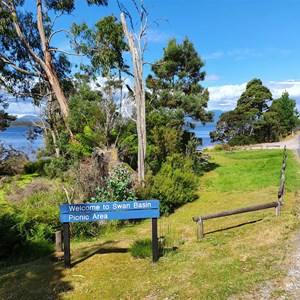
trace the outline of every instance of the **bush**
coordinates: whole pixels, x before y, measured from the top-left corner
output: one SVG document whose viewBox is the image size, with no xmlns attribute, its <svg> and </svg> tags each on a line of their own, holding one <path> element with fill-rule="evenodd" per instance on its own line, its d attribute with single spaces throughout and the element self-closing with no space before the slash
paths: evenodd
<svg viewBox="0 0 300 300">
<path fill-rule="evenodd" d="M 5 205 L 1 204 L 0 223 L 0 233 L 1 237 L 0 242 L 0 259 L 9 258 L 13 258 L 16 260 L 21 261 L 38 258 L 50 253 L 53 249 L 52 242 L 53 242 L 54 230 L 51 225 L 44 223 L 40 223 L 36 220 L 31 219 L 24 216 L 22 211 L 17 209 L 14 207 Z"/>
<path fill-rule="evenodd" d="M 70 165 L 70 161 L 62 157 L 61 158 L 53 159 L 48 160 L 45 164 L 44 167 L 45 174 L 51 178 L 60 177 L 62 176 L 65 171 L 67 171 Z"/>
<path fill-rule="evenodd" d="M 10 146 L 9 150 L 2 145 L 4 144 L 0 144 L 0 175 L 7 175 L 11 176 L 23 174 L 24 172 L 25 167 L 29 160 L 27 155 L 25 152 L 15 149 Z"/>
<path fill-rule="evenodd" d="M 135 241 L 131 247 L 130 251 L 131 255 L 135 258 L 144 258 L 151 257 L 152 255 L 152 240 L 150 239 L 146 239 L 142 240 L 139 240 Z"/>
<path fill-rule="evenodd" d="M 46 175 L 45 168 L 45 166 L 50 164 L 51 163 L 51 159 L 40 159 L 33 162 L 29 162 L 25 167 L 25 174 L 32 174 L 36 173 L 41 176 L 42 176 Z"/>
<path fill-rule="evenodd" d="M 166 162 L 162 166 L 161 170 L 151 179 L 152 185 L 149 192 L 151 197 L 159 199 L 161 204 L 160 209 L 162 214 L 172 213 L 175 209 L 186 203 L 196 200 L 198 197 L 196 192 L 199 184 L 199 178 L 193 171 L 193 160 L 190 158 L 182 156 L 178 154 L 175 154 L 170 157 L 168 157 Z"/>
<path fill-rule="evenodd" d="M 59 215 L 59 208 L 58 204 L 62 195 L 52 189 L 47 192 L 38 192 L 24 196 L 22 202 L 19 201 L 15 204 L 1 203 L 0 206 L 0 259 L 12 258 L 15 262 L 17 260 L 21 262 L 38 258 L 50 253 L 53 249 L 53 245 L 55 232 L 60 226 Z M 34 182 L 27 185 L 32 186 Z M 20 190 L 25 191 L 25 187 Z"/>
<path fill-rule="evenodd" d="M 106 181 L 106 187 L 100 187 L 97 189 L 97 193 L 95 197 L 91 198 L 91 202 L 101 202 L 124 201 L 133 201 L 138 199 L 135 196 L 135 192 L 132 186 L 132 181 L 130 172 L 125 168 L 119 165 L 111 172 L 110 172 L 109 176 Z"/>
</svg>

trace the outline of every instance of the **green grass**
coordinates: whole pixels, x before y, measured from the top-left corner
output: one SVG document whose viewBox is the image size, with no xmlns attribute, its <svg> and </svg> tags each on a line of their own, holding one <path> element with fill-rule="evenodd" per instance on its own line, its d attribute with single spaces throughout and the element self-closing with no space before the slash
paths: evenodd
<svg viewBox="0 0 300 300">
<path fill-rule="evenodd" d="M 151 221 L 147 220 L 135 226 L 129 226 L 98 238 L 79 242 L 71 241 L 73 269 L 64 270 L 62 262 L 55 263 L 45 259 L 36 261 L 30 264 L 0 268 L 0 298 L 7 299 L 154 299 L 226 299 L 231 295 L 247 293 L 255 289 L 257 284 L 269 280 L 276 281 L 273 296 L 287 294 L 282 288 L 281 281 L 285 273 L 286 252 L 291 248 L 290 240 L 297 228 L 296 206 L 299 201 L 300 184 L 299 179 L 299 165 L 293 156 L 292 152 L 288 152 L 288 166 L 286 171 L 287 187 L 282 215 L 276 219 L 273 209 L 204 221 L 205 238 L 198 242 L 196 238 L 196 224 L 191 220 L 193 216 L 277 200 L 277 196 L 280 180 L 279 175 L 282 162 L 282 151 L 278 150 L 260 151 L 241 151 L 229 155 L 223 152 L 210 152 L 211 160 L 217 167 L 212 171 L 205 174 L 201 179 L 199 190 L 200 199 L 177 210 L 172 216 L 159 219 L 159 235 L 165 237 L 165 255 L 154 265 L 150 258 L 136 259 L 131 256 L 130 249 L 136 240 L 151 238 Z"/>
</svg>

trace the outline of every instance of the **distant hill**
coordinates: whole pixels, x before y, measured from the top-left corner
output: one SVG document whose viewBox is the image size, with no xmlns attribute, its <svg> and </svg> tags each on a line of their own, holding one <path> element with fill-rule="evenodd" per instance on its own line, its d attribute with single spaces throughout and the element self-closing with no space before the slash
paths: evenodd
<svg viewBox="0 0 300 300">
<path fill-rule="evenodd" d="M 32 122 L 39 123 L 40 123 L 40 118 L 35 115 L 25 115 L 23 116 L 18 118 L 14 121 L 10 123 L 12 124 L 10 126 L 14 127 L 15 126 L 28 126 L 32 125 Z"/>
</svg>

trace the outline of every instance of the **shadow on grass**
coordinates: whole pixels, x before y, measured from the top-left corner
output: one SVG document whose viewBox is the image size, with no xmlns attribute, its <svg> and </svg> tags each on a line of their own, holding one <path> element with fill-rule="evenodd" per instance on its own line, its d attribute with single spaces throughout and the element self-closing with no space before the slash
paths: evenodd
<svg viewBox="0 0 300 300">
<path fill-rule="evenodd" d="M 203 170 L 203 171 L 207 172 L 212 171 L 219 167 L 220 165 L 218 164 L 206 161 L 204 161 L 201 163 Z"/>
<path fill-rule="evenodd" d="M 72 284 L 68 281 L 63 280 L 65 276 L 64 274 L 63 263 L 59 262 L 52 262 L 49 256 L 48 256 L 24 264 L 10 265 L 5 263 L 0 264 L 1 269 L 0 272 L 0 299 L 14 299 L 18 300 L 37 299 L 48 299 L 52 300 L 63 299 L 61 294 L 73 290 Z"/>
<path fill-rule="evenodd" d="M 263 218 L 247 222 L 232 226 L 216 230 L 207 232 L 205 232 L 205 235 L 211 234 L 219 232 L 226 231 L 230 229 L 233 229 L 241 227 L 247 225 L 256 223 L 261 221 L 264 219 L 261 219 Z"/>
<path fill-rule="evenodd" d="M 95 255 L 100 254 L 120 253 L 125 253 L 129 252 L 129 249 L 128 248 L 116 247 L 113 246 L 103 247 L 103 245 L 108 244 L 113 244 L 116 242 L 111 242 L 111 241 L 100 245 L 89 248 L 90 249 L 82 252 L 81 253 L 81 258 L 78 259 L 74 261 L 71 265 L 73 267 L 81 263 Z M 104 248 L 99 248 L 102 247 Z"/>
<path fill-rule="evenodd" d="M 76 262 L 71 263 L 71 267 L 73 267 L 83 262 L 88 259 L 97 254 L 101 254 L 118 253 L 126 253 L 130 250 L 127 248 L 118 248 L 110 247 L 112 248 L 107 248 L 99 249 L 93 252 L 88 254 L 89 255 L 83 255 L 83 257 L 75 261 Z"/>
</svg>

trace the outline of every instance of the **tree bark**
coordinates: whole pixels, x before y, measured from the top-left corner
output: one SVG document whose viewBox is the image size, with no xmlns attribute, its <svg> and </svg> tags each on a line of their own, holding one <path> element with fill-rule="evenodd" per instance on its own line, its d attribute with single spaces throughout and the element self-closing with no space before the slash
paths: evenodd
<svg viewBox="0 0 300 300">
<path fill-rule="evenodd" d="M 128 41 L 133 64 L 134 72 L 134 94 L 136 105 L 137 118 L 136 122 L 137 126 L 138 144 L 138 179 L 141 185 L 145 187 L 145 168 L 146 146 L 146 128 L 145 105 L 145 89 L 143 79 L 143 63 L 142 58 L 143 57 L 139 56 L 138 48 L 132 35 L 128 30 L 124 14 L 121 12 L 121 21 L 124 33 Z"/>
<path fill-rule="evenodd" d="M 60 106 L 62 116 L 65 120 L 68 116 L 69 112 L 68 102 L 63 91 L 56 72 L 52 62 L 52 56 L 49 50 L 49 44 L 47 39 L 45 33 L 42 15 L 42 4 L 41 0 L 36 0 L 37 10 L 37 25 L 41 40 L 43 53 L 44 53 L 44 62 L 41 66 L 44 70 L 47 76 L 50 85 L 55 95 Z"/>
</svg>

